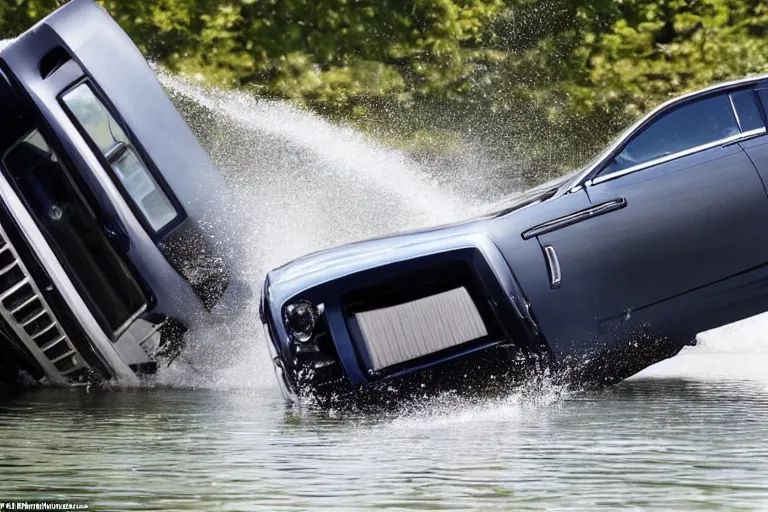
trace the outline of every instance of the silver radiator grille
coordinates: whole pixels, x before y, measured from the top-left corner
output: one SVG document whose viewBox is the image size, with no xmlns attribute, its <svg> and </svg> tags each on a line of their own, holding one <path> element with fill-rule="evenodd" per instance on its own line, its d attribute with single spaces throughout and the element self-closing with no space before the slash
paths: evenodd
<svg viewBox="0 0 768 512">
<path fill-rule="evenodd" d="M 372 362 L 373 370 L 377 370 L 420 357 L 473 340 L 487 336 L 487 329 L 473 301 L 465 288 L 461 287 L 446 292 L 395 306 L 354 314 L 360 328 L 365 346 Z"/>
<path fill-rule="evenodd" d="M 49 378 L 63 383 L 69 381 L 68 377 L 88 367 L 64 332 L 31 276 L 8 239 L 4 230 L 0 226 L 0 316 L 7 324 L 44 369 Z"/>
</svg>

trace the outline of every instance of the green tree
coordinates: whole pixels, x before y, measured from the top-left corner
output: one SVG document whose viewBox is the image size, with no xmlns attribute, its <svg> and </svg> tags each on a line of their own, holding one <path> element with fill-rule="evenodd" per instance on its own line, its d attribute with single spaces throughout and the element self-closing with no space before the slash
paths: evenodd
<svg viewBox="0 0 768 512">
<path fill-rule="evenodd" d="M 537 182 L 576 165 L 632 119 L 670 97 L 720 81 L 768 71 L 768 4 L 763 0 L 177 0 L 99 0 L 149 57 L 173 70 L 219 86 L 245 88 L 262 97 L 283 98 L 337 119 L 352 122 L 382 137 L 411 148 L 435 150 L 456 147 L 456 141 L 473 137 L 484 140 L 499 156 L 521 164 L 527 179 Z M 10 0 L 0 5 L 0 34 L 16 35 L 56 6 L 56 0 Z"/>
</svg>

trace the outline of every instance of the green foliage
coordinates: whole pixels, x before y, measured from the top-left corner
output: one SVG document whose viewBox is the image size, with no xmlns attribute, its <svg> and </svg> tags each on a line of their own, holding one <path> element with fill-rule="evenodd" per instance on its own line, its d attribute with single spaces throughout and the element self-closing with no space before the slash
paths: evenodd
<svg viewBox="0 0 768 512">
<path fill-rule="evenodd" d="M 768 4 L 763 0 L 142 0 L 100 0 L 149 57 L 175 70 L 223 87 L 247 87 L 259 96 L 286 99 L 332 117 L 351 121 L 391 141 L 413 135 L 403 146 L 454 149 L 460 137 L 477 136 L 511 159 L 525 158 L 528 179 L 536 182 L 575 164 L 632 119 L 669 97 L 716 82 L 754 73 L 768 72 Z M 0 34 L 15 35 L 56 6 L 56 0 L 8 0 L 0 6 Z"/>
</svg>

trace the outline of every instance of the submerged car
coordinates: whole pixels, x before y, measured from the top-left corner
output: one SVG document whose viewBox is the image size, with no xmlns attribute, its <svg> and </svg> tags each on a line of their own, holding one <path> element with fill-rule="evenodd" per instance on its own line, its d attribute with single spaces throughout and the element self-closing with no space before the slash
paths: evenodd
<svg viewBox="0 0 768 512">
<path fill-rule="evenodd" d="M 269 272 L 264 286 L 261 314 L 280 387 L 289 400 L 306 390 L 322 395 L 385 387 L 406 376 L 422 386 L 446 378 L 479 375 L 485 380 L 520 367 L 554 368 L 582 381 L 609 382 L 623 379 L 695 342 L 696 333 L 768 311 L 768 136 L 766 130 L 768 75 L 722 84 L 669 101 L 641 119 L 584 169 L 523 194 L 495 214 L 460 224 L 355 243 L 304 257 Z"/>
<path fill-rule="evenodd" d="M 227 238 L 227 225 L 216 215 L 229 193 L 219 172 L 174 107 L 138 48 L 102 8 L 90 0 L 72 0 L 0 50 L 0 220 L 0 363 L 5 376 L 15 368 L 52 383 L 69 384 L 99 379 L 134 382 L 140 374 L 153 372 L 160 358 L 170 359 L 179 352 L 191 330 L 210 321 L 223 321 L 239 298 L 249 294 L 233 263 L 239 261 L 237 244 Z"/>
</svg>

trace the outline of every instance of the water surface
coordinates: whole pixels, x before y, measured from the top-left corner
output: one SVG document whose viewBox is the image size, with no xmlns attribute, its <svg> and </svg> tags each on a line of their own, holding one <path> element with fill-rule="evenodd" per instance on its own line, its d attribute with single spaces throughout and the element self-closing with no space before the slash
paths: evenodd
<svg viewBox="0 0 768 512">
<path fill-rule="evenodd" d="M 393 410 L 362 413 L 286 408 L 274 388 L 214 390 L 146 389 L 112 391 L 52 390 L 29 391 L 5 400 L 0 408 L 0 497 L 84 500 L 97 510 L 296 510 L 427 509 L 487 510 L 632 508 L 647 509 L 761 509 L 768 505 L 768 405 L 764 381 L 683 377 L 642 377 L 602 391 L 578 392 L 537 384 L 497 398 L 465 400 L 445 396 Z"/>
</svg>

